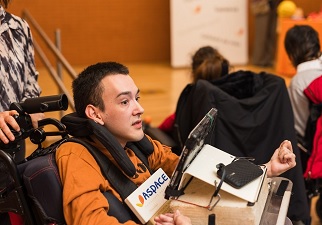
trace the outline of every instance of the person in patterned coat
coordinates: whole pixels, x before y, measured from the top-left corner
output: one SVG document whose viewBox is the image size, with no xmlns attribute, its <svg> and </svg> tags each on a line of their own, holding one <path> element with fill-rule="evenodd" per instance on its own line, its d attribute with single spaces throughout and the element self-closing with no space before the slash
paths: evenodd
<svg viewBox="0 0 322 225">
<path fill-rule="evenodd" d="M 0 141 L 6 144 L 9 140 L 13 141 L 15 137 L 7 125 L 7 118 L 12 121 L 14 118 L 5 116 L 16 114 L 18 112 L 8 111 L 11 103 L 16 102 L 21 102 L 28 98 L 39 97 L 41 90 L 37 81 L 38 79 L 38 72 L 36 71 L 34 59 L 34 50 L 31 32 L 28 24 L 23 19 L 8 12 L 6 10 L 11 0 L 0 0 L 0 112 L 0 122 L 2 128 L 0 130 Z M 15 160 L 18 162 L 22 161 L 25 157 L 25 142 L 21 140 L 20 149 L 14 156 Z M 34 126 L 37 126 L 39 120 L 45 117 L 41 112 L 36 114 L 31 114 L 32 121 Z M 9 223 L 9 219 L 8 214 L 0 214 L 0 219 L 4 224 Z M 11 216 L 11 222 L 16 219 L 14 213 Z M 18 126 L 16 129 L 20 129 Z"/>
<path fill-rule="evenodd" d="M 35 67 L 34 54 L 34 50 L 32 36 L 29 25 L 25 20 L 6 11 L 10 0 L 0 0 L 0 82 L 0 110 L 1 112 L 9 110 L 10 104 L 14 102 L 22 102 L 28 98 L 39 97 L 41 90 L 38 83 L 38 73 Z M 9 128 L 5 127 L 0 130 L 0 138 L 5 144 L 15 139 Z M 32 121 L 34 126 L 37 127 L 37 121 L 45 117 L 41 112 L 36 114 L 31 114 Z M 15 160 L 19 162 L 24 159 L 25 155 L 24 144 L 19 152 L 15 156 Z M 4 120 L 4 114 L 0 114 L 0 123 L 9 122 Z"/>
</svg>

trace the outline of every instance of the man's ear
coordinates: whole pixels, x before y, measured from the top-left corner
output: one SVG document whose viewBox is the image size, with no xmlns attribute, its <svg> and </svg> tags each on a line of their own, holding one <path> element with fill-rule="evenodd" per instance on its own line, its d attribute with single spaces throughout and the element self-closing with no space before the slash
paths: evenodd
<svg viewBox="0 0 322 225">
<path fill-rule="evenodd" d="M 104 121 L 102 119 L 100 111 L 98 108 L 90 104 L 86 106 L 85 113 L 88 118 L 93 120 L 97 123 L 103 125 L 104 125 Z"/>
</svg>

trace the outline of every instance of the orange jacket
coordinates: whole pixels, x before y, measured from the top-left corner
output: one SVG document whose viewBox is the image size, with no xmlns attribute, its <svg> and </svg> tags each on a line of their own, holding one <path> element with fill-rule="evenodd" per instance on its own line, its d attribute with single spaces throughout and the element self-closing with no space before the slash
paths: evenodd
<svg viewBox="0 0 322 225">
<path fill-rule="evenodd" d="M 83 145 L 72 142 L 68 142 L 61 145 L 57 150 L 56 155 L 56 159 L 63 187 L 63 208 L 65 219 L 68 225 L 88 225 L 93 224 L 97 225 L 116 224 L 120 224 L 116 218 L 108 215 L 109 203 L 101 192 L 111 191 L 117 198 L 121 199 L 118 193 L 112 188 L 110 184 L 101 173 L 100 168 L 93 157 Z M 161 167 L 170 178 L 178 160 L 178 156 L 171 152 L 170 148 L 161 144 L 160 142 L 149 139 L 154 147 L 154 152 L 148 158 L 149 166 L 154 171 Z M 130 148 L 126 148 L 125 151 L 137 169 L 137 175 L 133 178 L 129 178 L 138 185 L 142 184 L 150 175 L 149 171 L 142 169 L 142 163 Z M 95 141 L 95 146 L 108 156 L 111 161 L 115 162 L 107 150 Z M 137 224 L 133 221 L 129 221 L 124 224 Z"/>
</svg>

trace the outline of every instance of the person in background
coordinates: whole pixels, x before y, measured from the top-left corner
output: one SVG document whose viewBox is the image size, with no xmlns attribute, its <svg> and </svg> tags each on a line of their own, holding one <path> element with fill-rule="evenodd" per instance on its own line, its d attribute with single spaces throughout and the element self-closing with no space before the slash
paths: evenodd
<svg viewBox="0 0 322 225">
<path fill-rule="evenodd" d="M 41 90 L 37 81 L 38 79 L 38 72 L 36 71 L 34 59 L 34 50 L 32 36 L 29 26 L 26 21 L 6 11 L 8 4 L 12 1 L 8 0 L 0 0 L 0 34 L 1 32 L 0 41 L 0 55 L 1 59 L 0 70 L 1 75 L 0 78 L 0 112 L 9 110 L 10 104 L 14 102 L 21 102 L 28 98 L 39 97 Z M 4 127 L 0 132 L 0 138 L 2 142 L 7 143 L 11 140 L 13 140 L 13 136 L 8 127 Z M 34 126 L 37 127 L 37 121 L 45 117 L 41 112 L 37 114 L 31 114 L 32 121 Z M 25 155 L 25 151 L 23 147 L 15 156 L 15 161 L 20 161 L 24 159 Z M 6 114 L 1 113 L 0 116 L 0 123 L 4 124 Z"/>
<path fill-rule="evenodd" d="M 228 74 L 230 69 L 230 65 L 229 61 L 225 58 L 223 56 L 218 50 L 210 46 L 206 46 L 199 48 L 195 53 L 192 58 L 192 62 L 191 66 L 192 70 L 192 82 L 195 83 L 200 79 L 203 79 L 211 81 L 219 78 L 223 76 Z"/>
<path fill-rule="evenodd" d="M 221 56 L 220 53 L 211 47 L 207 46 L 199 49 L 192 58 L 192 84 L 188 84 L 193 85 L 202 79 L 208 81 L 213 85 L 217 82 L 223 86 L 222 84 L 228 80 L 227 78 L 234 77 L 235 74 L 231 72 L 231 68 L 228 60 Z M 175 120 L 181 118 L 175 113 L 168 117 L 160 124 L 158 128 L 163 131 L 176 141 L 172 149 L 177 155 L 181 155 L 182 145 L 186 137 L 183 138 L 182 131 L 185 128 L 183 124 L 187 124 L 184 120 L 180 123 Z M 294 224 L 308 224 L 310 219 L 309 216 L 309 207 L 303 206 L 302 212 L 293 206 L 298 202 L 303 202 L 307 200 L 306 196 L 297 194 L 299 195 L 294 195 L 289 209 L 288 214 Z M 187 90 L 192 90 L 185 88 L 180 96 L 177 105 L 177 110 L 181 110 L 184 103 L 189 108 L 187 101 L 191 101 L 191 98 L 187 97 L 189 95 Z M 305 189 L 304 181 L 299 181 L 293 188 L 297 191 L 302 193 Z M 288 178 L 295 181 L 302 177 L 301 170 L 297 172 L 286 178 Z M 237 97 L 237 90 L 246 90 L 246 88 L 236 88 L 234 94 Z M 246 82 L 248 78 L 246 73 L 239 77 L 244 77 Z M 287 102 L 289 102 L 286 86 L 285 87 L 285 91 L 287 99 Z M 300 151 L 296 150 L 299 156 L 300 156 Z M 287 113 L 291 113 L 292 107 Z M 230 84 L 235 84 L 232 80 Z M 226 83 L 227 87 L 229 87 L 229 83 Z M 188 109 L 183 108 L 183 112 Z M 283 132 L 288 133 L 287 129 Z M 292 121 L 291 127 L 294 126 Z M 301 46 L 298 42 L 298 47 Z M 178 137 L 182 138 L 179 141 Z M 181 102 L 180 107 L 178 104 Z M 212 106 L 215 106 L 215 102 Z M 182 129 L 179 129 L 180 125 Z"/>
<path fill-rule="evenodd" d="M 277 8 L 279 3 L 283 0 L 252 0 L 250 4 L 251 4 L 251 10 L 254 16 L 254 37 L 252 57 L 251 61 L 254 65 L 258 66 L 267 67 L 273 66 L 273 64 L 275 57 L 276 42 L 277 36 L 276 32 L 277 22 Z"/>
<path fill-rule="evenodd" d="M 218 50 L 210 46 L 204 46 L 199 48 L 192 57 L 191 68 L 191 73 L 192 83 L 196 83 L 200 79 L 211 81 L 215 80 L 219 78 L 228 74 L 231 68 L 229 61 L 225 58 L 223 56 Z M 169 134 L 173 131 L 173 127 L 175 119 L 175 114 L 173 113 L 166 118 L 158 127 L 160 129 L 165 132 Z"/>
<path fill-rule="evenodd" d="M 148 157 L 148 165 L 152 171 L 162 168 L 169 177 L 174 170 L 179 157 L 173 153 L 169 147 L 145 135 L 142 128 L 142 115 L 145 111 L 139 103 L 140 92 L 130 75 L 128 69 L 124 65 L 114 62 L 104 62 L 86 67 L 73 82 L 73 94 L 76 112 L 79 117 L 95 121 L 99 125 L 108 130 L 122 148 L 135 167 L 137 173 L 132 177 L 127 177 L 139 186 L 151 176 L 150 172 L 131 148 L 125 145 L 129 142 L 137 142 L 146 137 L 153 146 L 153 152 Z M 63 187 L 63 210 L 67 225 L 99 224 L 121 224 L 115 217 L 108 215 L 108 211 L 112 207 L 102 192 L 110 191 L 115 197 L 121 201 L 120 195 L 104 177 L 96 161 L 83 145 L 71 142 L 65 142 L 56 150 L 56 160 Z M 266 163 L 268 176 L 276 176 L 294 167 L 296 163 L 291 142 L 286 140 L 274 152 L 269 162 Z M 85 139 L 95 146 L 113 162 L 115 162 L 108 149 L 102 145 L 94 134 Z M 162 216 L 155 218 L 158 224 L 168 224 L 169 215 Z M 177 225 L 184 224 L 187 219 L 177 221 Z M 132 219 L 123 224 L 136 224 Z M 175 216 L 170 214 L 170 218 Z M 180 215 L 177 212 L 176 217 Z"/>
<path fill-rule="evenodd" d="M 318 32 L 308 25 L 296 25 L 287 31 L 284 42 L 285 49 L 292 64 L 296 69 L 296 74 L 292 78 L 288 90 L 293 110 L 295 123 L 295 129 L 298 136 L 303 138 L 305 135 L 306 124 L 309 117 L 309 101 L 303 92 L 313 80 L 322 75 L 322 56 L 321 54 L 319 36 Z"/>
<path fill-rule="evenodd" d="M 0 82 L 0 113 L 0 125 L 2 129 L 0 131 L 0 141 L 6 144 L 14 140 L 14 136 L 6 123 L 14 124 L 12 115 L 17 114 L 17 111 L 8 111 L 11 103 L 24 101 L 26 98 L 37 97 L 41 94 L 41 90 L 37 82 L 38 77 L 38 73 L 35 68 L 33 43 L 30 29 L 26 21 L 6 11 L 10 0 L 0 0 Z M 15 161 L 20 162 L 25 158 L 25 141 L 20 141 L 20 150 L 14 154 Z M 31 115 L 33 126 L 37 127 L 37 121 L 45 117 L 42 113 L 40 113 Z M 8 214 L 0 214 L 0 221 L 4 224 L 9 222 Z M 13 129 L 20 130 L 19 126 L 14 125 Z M 16 217 L 12 213 L 11 218 Z M 1 187 L 1 177 L 0 179 L 0 189 Z"/>
</svg>

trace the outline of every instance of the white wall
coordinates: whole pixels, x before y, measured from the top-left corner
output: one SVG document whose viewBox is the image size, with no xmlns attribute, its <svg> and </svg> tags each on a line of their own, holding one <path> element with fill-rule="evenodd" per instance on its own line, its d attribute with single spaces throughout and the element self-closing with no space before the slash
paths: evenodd
<svg viewBox="0 0 322 225">
<path fill-rule="evenodd" d="M 171 48 L 171 65 L 174 67 L 186 67 L 190 65 L 191 61 L 191 57 L 197 49 L 203 46 L 208 45 L 215 47 L 234 65 L 243 65 L 248 63 L 248 38 L 247 0 L 171 0 L 170 4 Z"/>
</svg>

